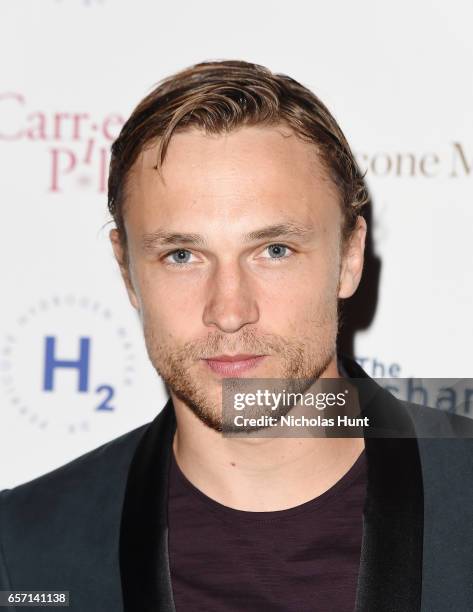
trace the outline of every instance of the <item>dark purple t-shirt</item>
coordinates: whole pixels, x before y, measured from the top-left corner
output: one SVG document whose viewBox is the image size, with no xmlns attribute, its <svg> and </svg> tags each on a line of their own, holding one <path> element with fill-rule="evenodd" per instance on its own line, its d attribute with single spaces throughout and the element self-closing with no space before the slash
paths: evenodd
<svg viewBox="0 0 473 612">
<path fill-rule="evenodd" d="M 177 612 L 350 612 L 354 610 L 362 540 L 362 514 L 366 491 L 366 459 L 364 450 L 353 466 L 332 488 L 308 502 L 286 510 L 270 512 L 250 512 L 231 509 L 209 498 L 188 481 L 172 456 L 169 489 L 169 546 L 172 586 Z"/>
</svg>

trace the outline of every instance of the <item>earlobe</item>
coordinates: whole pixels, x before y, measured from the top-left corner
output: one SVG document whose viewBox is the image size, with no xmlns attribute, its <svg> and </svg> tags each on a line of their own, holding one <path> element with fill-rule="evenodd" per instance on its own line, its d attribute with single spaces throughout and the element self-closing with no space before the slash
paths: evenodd
<svg viewBox="0 0 473 612">
<path fill-rule="evenodd" d="M 360 282 L 363 268 L 365 243 L 367 227 L 365 219 L 360 215 L 357 220 L 356 226 L 348 240 L 349 242 L 345 249 L 341 268 L 338 297 L 343 299 L 351 297 L 355 292 Z"/>
</svg>

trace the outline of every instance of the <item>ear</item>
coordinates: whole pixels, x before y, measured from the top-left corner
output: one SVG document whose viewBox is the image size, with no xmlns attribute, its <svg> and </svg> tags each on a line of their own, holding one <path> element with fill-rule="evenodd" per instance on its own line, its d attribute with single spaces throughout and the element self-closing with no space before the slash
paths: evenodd
<svg viewBox="0 0 473 612">
<path fill-rule="evenodd" d="M 360 282 L 363 268 L 365 243 L 367 228 L 365 219 L 360 215 L 357 219 L 356 226 L 348 240 L 348 244 L 344 245 L 340 277 L 338 298 L 349 298 L 354 294 Z"/>
<path fill-rule="evenodd" d="M 130 302 L 135 309 L 139 310 L 139 302 L 134 288 L 132 283 L 128 265 L 125 260 L 125 255 L 124 248 L 120 239 L 118 230 L 114 228 L 110 230 L 109 235 L 115 258 L 119 266 L 122 278 L 123 278 Z"/>
</svg>

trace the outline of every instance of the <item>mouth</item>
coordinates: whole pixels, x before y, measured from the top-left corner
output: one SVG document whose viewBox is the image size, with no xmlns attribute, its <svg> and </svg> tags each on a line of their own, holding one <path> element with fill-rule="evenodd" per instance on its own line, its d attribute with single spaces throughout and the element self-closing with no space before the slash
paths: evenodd
<svg viewBox="0 0 473 612">
<path fill-rule="evenodd" d="M 264 360 L 267 355 L 260 355 L 239 354 L 235 355 L 221 355 L 209 358 L 203 360 L 213 372 L 223 377 L 237 377 L 246 372 L 255 368 Z"/>
</svg>

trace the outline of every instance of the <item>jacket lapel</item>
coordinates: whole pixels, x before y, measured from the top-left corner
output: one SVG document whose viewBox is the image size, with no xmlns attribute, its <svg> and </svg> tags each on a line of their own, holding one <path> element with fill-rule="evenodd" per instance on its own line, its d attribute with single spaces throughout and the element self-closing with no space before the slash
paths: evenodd
<svg viewBox="0 0 473 612">
<path fill-rule="evenodd" d="M 422 473 L 417 441 L 409 415 L 401 403 L 375 383 L 354 360 L 342 357 L 343 368 L 358 388 L 364 416 L 369 416 L 373 428 L 365 429 L 365 446 L 368 482 L 363 517 L 363 534 L 355 612 L 419 612 L 421 608 L 423 534 L 423 515 L 424 509 Z M 139 444 L 130 467 L 123 506 L 119 549 L 124 612 L 175 612 L 169 563 L 167 510 L 168 496 L 168 475 L 176 422 L 172 402 L 170 398 L 166 405 L 150 425 Z M 388 429 L 394 437 L 374 437 L 376 428 L 385 435 Z M 411 437 L 395 437 L 398 431 L 410 431 Z"/>
<path fill-rule="evenodd" d="M 129 472 L 125 494 L 122 515 L 119 552 L 124 612 L 175 612 L 169 564 L 167 506 L 168 496 L 168 477 L 173 438 L 176 427 L 175 412 L 170 398 L 166 405 L 150 425 L 140 442 L 132 460 Z"/>
<path fill-rule="evenodd" d="M 370 427 L 364 430 L 367 465 L 367 490 L 363 516 L 363 535 L 355 612 L 419 612 L 421 608 L 424 512 L 423 478 L 419 451 L 413 423 L 403 404 L 382 388 L 352 359 L 343 358 L 342 363 L 358 389 L 363 416 L 369 416 Z"/>
</svg>

